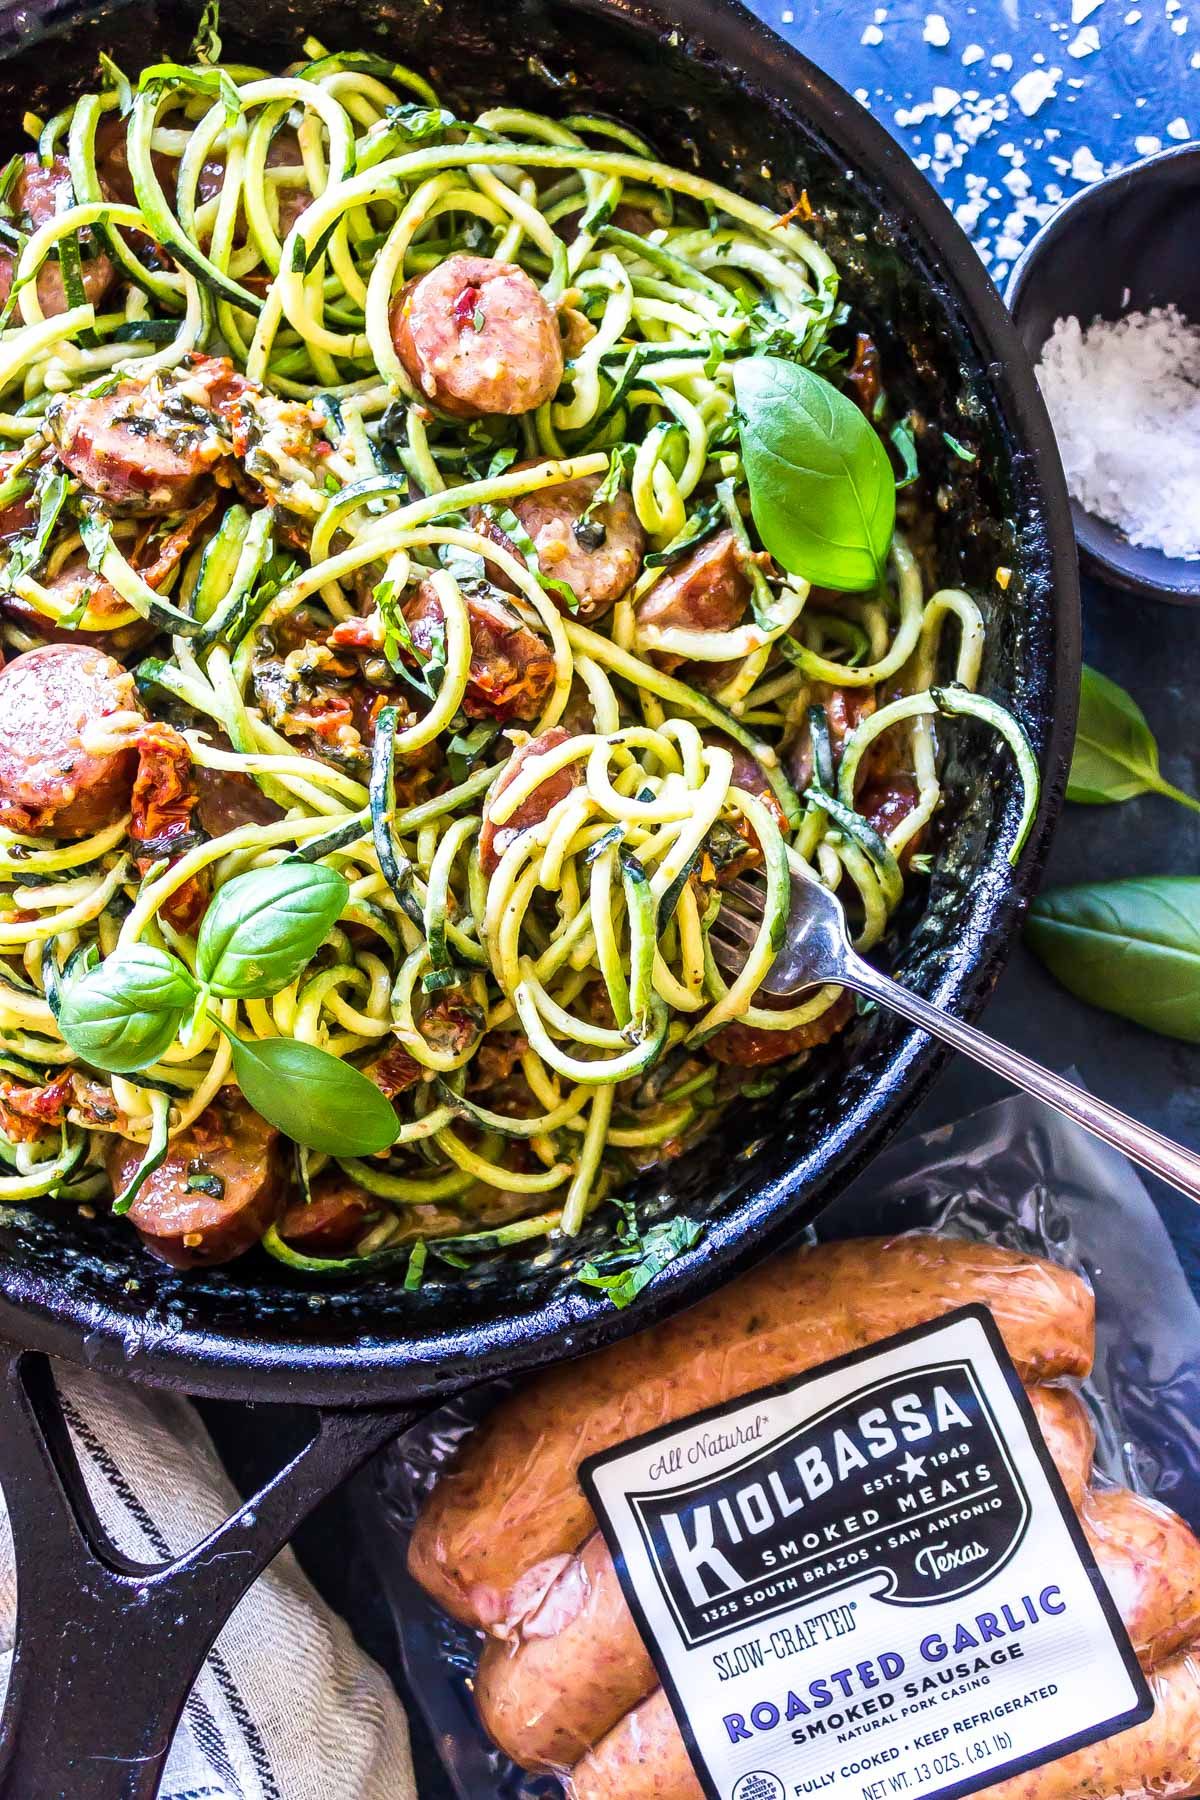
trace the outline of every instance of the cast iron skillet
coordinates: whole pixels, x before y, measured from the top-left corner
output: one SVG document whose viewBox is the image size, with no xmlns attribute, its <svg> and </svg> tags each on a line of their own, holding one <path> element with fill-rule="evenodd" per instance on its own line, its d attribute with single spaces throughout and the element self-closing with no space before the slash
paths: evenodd
<svg viewBox="0 0 1200 1800">
<path fill-rule="evenodd" d="M 382 1280 L 314 1296 L 265 1259 L 183 1278 L 144 1255 L 132 1232 L 50 1207 L 0 1221 L 0 1335 L 9 1341 L 0 1408 L 4 1479 L 18 1550 L 20 1621 L 0 1758 L 0 1800 L 151 1800 L 174 1724 L 204 1652 L 243 1591 L 319 1499 L 425 1405 L 458 1387 L 597 1346 L 682 1306 L 795 1233 L 883 1144 L 932 1078 L 940 1057 L 924 1036 L 876 1015 L 863 1018 L 766 1102 L 741 1101 L 698 1152 L 643 1182 L 643 1219 L 672 1204 L 708 1221 L 708 1233 L 624 1314 L 573 1283 L 572 1264 L 590 1251 L 590 1237 L 535 1264 L 510 1261 L 411 1295 Z M 967 725 L 953 733 L 940 857 L 930 892 L 896 934 L 896 972 L 936 1002 L 970 1016 L 984 1005 L 1037 879 L 1066 772 L 1079 674 L 1077 575 L 1069 507 L 1047 419 L 1020 342 L 964 235 L 901 152 L 847 94 L 730 0 L 522 0 L 498 13 L 493 0 L 326 0 L 317 11 L 289 10 L 288 0 L 224 0 L 225 50 L 276 67 L 314 27 L 329 47 L 373 47 L 430 72 L 447 101 L 466 111 L 504 97 L 559 113 L 588 105 L 629 117 L 673 160 L 689 161 L 781 211 L 806 188 L 854 305 L 881 345 L 888 388 L 920 411 L 941 578 L 990 597 L 989 645 L 981 686 L 1014 706 L 1043 767 L 1044 796 L 1034 834 L 1015 872 L 1006 861 L 1019 806 L 1011 762 L 988 734 Z M 232 1399 L 302 1402 L 320 1409 L 313 1442 L 211 1540 L 165 1569 L 131 1568 L 106 1541 L 85 1498 L 44 1353 L 155 1385 Z M 0 97 L 13 127 L 27 107 L 48 111 L 90 81 L 101 47 L 131 73 L 162 52 L 184 52 L 199 8 L 187 0 L 36 0 L 0 13 Z M 945 453 L 939 427 L 981 447 L 972 465 Z"/>
</svg>

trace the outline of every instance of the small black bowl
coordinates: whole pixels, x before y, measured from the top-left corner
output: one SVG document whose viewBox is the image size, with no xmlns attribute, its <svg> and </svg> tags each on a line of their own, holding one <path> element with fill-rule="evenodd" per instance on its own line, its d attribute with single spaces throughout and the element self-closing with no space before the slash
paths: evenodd
<svg viewBox="0 0 1200 1800">
<path fill-rule="evenodd" d="M 1115 320 L 1128 313 L 1173 304 L 1191 321 L 1200 319 L 1200 145 L 1192 144 L 1165 150 L 1095 184 L 1067 202 L 1034 238 L 1012 272 L 1005 296 L 1021 338 L 1035 364 L 1059 317 L 1075 315 L 1085 328 L 1096 319 Z M 1200 601 L 1200 562 L 1169 557 L 1160 550 L 1131 544 L 1121 531 L 1072 502 L 1076 537 L 1085 558 L 1105 579 L 1143 595 L 1186 603 Z"/>
</svg>

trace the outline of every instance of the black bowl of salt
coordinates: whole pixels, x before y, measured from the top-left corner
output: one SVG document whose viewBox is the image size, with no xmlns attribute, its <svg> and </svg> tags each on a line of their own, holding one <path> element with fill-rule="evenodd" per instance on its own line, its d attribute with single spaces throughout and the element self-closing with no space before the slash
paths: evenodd
<svg viewBox="0 0 1200 1800">
<path fill-rule="evenodd" d="M 1101 576 L 1138 594 L 1183 602 L 1200 601 L 1200 143 L 1166 150 L 1091 186 L 1064 204 L 1034 239 L 1012 272 L 1005 297 L 1040 379 L 1071 489 L 1076 536 L 1084 559 Z"/>
</svg>

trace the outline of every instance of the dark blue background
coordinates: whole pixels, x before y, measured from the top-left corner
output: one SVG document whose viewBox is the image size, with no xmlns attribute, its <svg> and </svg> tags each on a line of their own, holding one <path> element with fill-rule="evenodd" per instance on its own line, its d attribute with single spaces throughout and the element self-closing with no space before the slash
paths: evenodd
<svg viewBox="0 0 1200 1800">
<path fill-rule="evenodd" d="M 1016 0 L 931 5 L 950 29 L 947 47 L 924 42 L 927 9 L 911 0 L 793 2 L 749 0 L 761 17 L 858 95 L 926 170 L 968 228 L 1001 286 L 1019 243 L 1033 237 L 1039 215 L 1083 185 L 1069 170 L 1112 170 L 1159 146 L 1134 141 L 1154 137 L 1163 145 L 1200 134 L 1200 0 L 1105 0 L 1079 24 L 1071 23 L 1071 0 L 1033 7 Z M 984 1021 L 992 1033 L 1054 1067 L 1075 1066 L 1092 1089 L 1173 1136 L 1200 1147 L 1200 1048 L 1160 1039 L 1086 1008 L 1063 993 L 1019 947 Z M 1200 611 L 1143 601 L 1085 582 L 1084 623 L 1086 658 L 1135 694 L 1158 735 L 1169 780 L 1200 794 L 1200 759 L 1194 722 L 1200 673 Z M 1066 809 L 1048 873 L 1052 882 L 1152 873 L 1200 873 L 1200 817 L 1158 797 L 1114 807 Z M 299 1535 L 299 1555 L 333 1605 L 347 1616 L 364 1646 L 399 1677 L 395 1638 L 368 1554 L 356 1541 L 354 1519 L 344 1493 L 327 1503 Z M 277 1469 L 299 1424 L 271 1410 L 211 1406 L 204 1410 L 235 1477 L 246 1488 Z M 964 1114 L 1004 1092 L 998 1080 L 960 1061 L 949 1068 L 914 1122 L 918 1130 Z M 1196 1291 L 1200 1294 L 1200 1216 L 1193 1205 L 1155 1183 L 1155 1195 Z M 428 1734 L 415 1716 L 412 1725 L 421 1800 L 443 1800 L 450 1793 Z M 1060 71 L 1056 95 L 1027 117 L 1011 97 L 1012 86 L 1033 70 Z M 1101 48 L 1081 59 L 1067 53 L 1084 23 L 1096 31 Z M 913 119 L 934 99 L 944 111 Z M 984 49 L 983 59 L 962 63 L 973 45 Z"/>
</svg>

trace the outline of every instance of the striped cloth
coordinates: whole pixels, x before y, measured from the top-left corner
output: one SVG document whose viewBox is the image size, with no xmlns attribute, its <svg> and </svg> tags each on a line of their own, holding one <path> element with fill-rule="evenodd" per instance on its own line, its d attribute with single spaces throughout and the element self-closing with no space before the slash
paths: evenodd
<svg viewBox="0 0 1200 1800">
<path fill-rule="evenodd" d="M 160 1800 L 416 1800 L 405 1715 L 386 1676 L 356 1645 L 346 1625 L 328 1610 L 286 1550 L 245 1597 L 216 1643 L 187 1704 L 170 1756 Z M 61 1365 L 56 1370 L 64 1411 L 100 1519 L 116 1546 L 136 1560 L 158 1564 L 186 1550 L 237 1508 L 238 1500 L 195 1409 L 180 1397 L 145 1392 Z M 0 1500 L 0 1691 L 8 1679 L 16 1606 L 16 1583 L 7 1515 Z"/>
</svg>

